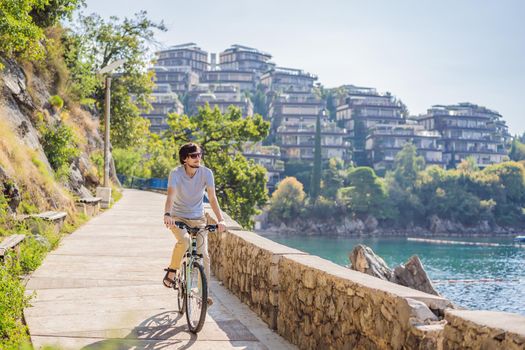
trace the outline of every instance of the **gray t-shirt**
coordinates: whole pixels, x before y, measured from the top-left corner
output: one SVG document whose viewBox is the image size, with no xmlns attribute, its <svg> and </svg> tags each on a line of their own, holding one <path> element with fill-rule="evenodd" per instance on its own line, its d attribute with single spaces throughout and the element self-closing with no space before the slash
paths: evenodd
<svg viewBox="0 0 525 350">
<path fill-rule="evenodd" d="M 171 215 L 189 219 L 201 218 L 204 214 L 203 199 L 206 189 L 210 187 L 215 188 L 213 172 L 208 168 L 203 166 L 199 167 L 193 177 L 190 178 L 186 173 L 183 166 L 179 166 L 170 172 L 168 182 L 168 187 L 173 187 L 175 190 L 174 200 L 171 211 Z"/>
</svg>

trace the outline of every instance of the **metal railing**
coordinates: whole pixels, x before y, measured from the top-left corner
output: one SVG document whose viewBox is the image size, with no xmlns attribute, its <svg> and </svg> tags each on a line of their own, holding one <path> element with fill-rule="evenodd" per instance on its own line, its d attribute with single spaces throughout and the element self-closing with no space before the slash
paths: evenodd
<svg viewBox="0 0 525 350">
<path fill-rule="evenodd" d="M 118 174 L 117 176 L 119 180 L 123 187 L 144 190 L 160 190 L 165 191 L 167 190 L 168 180 L 167 178 L 142 178 L 133 176 L 129 176 Z"/>
</svg>

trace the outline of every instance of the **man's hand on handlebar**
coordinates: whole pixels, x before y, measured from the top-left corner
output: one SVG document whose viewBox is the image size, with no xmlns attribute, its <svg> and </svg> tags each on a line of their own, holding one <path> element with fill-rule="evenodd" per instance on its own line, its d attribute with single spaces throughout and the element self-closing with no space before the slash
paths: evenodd
<svg viewBox="0 0 525 350">
<path fill-rule="evenodd" d="M 165 213 L 164 218 L 164 222 L 165 226 L 169 229 L 174 225 L 175 221 L 169 214 L 170 213 Z"/>
<path fill-rule="evenodd" d="M 222 221 L 219 221 L 217 227 L 218 225 L 218 232 L 221 233 L 219 232 L 224 232 L 226 229 L 225 221 L 224 220 L 220 220 Z"/>
</svg>

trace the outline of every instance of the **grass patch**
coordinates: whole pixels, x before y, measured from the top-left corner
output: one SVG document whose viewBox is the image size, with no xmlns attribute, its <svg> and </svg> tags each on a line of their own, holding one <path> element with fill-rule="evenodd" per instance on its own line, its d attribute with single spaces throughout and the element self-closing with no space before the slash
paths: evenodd
<svg viewBox="0 0 525 350">
<path fill-rule="evenodd" d="M 62 98 L 58 95 L 54 95 L 49 98 L 49 102 L 51 105 L 52 106 L 58 110 L 62 109 L 64 102 Z"/>
<path fill-rule="evenodd" d="M 8 269 L 8 267 L 0 265 L 0 349 L 18 349 L 20 345 L 29 343 L 29 338 L 27 334 L 27 327 L 23 323 L 21 317 L 24 308 L 29 305 L 29 298 L 24 295 L 24 288 L 21 281 L 18 276 Z"/>
<path fill-rule="evenodd" d="M 20 276 L 30 273 L 39 267 L 49 251 L 56 249 L 62 237 L 76 230 L 80 226 L 90 219 L 83 214 L 70 215 L 59 233 L 54 230 L 54 225 L 39 219 L 32 219 L 31 222 L 14 220 L 8 213 L 6 200 L 0 190 L 0 241 L 5 236 L 13 234 L 24 234 L 27 238 L 20 244 L 20 254 L 18 259 L 13 251 L 8 252 L 4 261 L 0 262 L 0 349 L 17 349 L 24 348 L 31 349 L 27 328 L 22 321 L 23 309 L 28 306 L 31 298 L 25 295 Z M 23 200 L 20 205 L 28 211 L 33 211 L 34 207 Z"/>
<path fill-rule="evenodd" d="M 112 200 L 112 205 L 119 201 L 122 197 L 123 196 L 122 191 L 121 189 L 113 185 L 112 188 L 111 194 Z"/>
<path fill-rule="evenodd" d="M 14 133 L 12 126 L 5 120 L 0 117 L 0 130 L 2 130 L 2 137 L 0 137 L 0 164 L 9 177 L 15 178 L 22 194 L 28 192 L 30 195 L 27 200 L 30 204 L 40 208 L 46 208 L 51 201 L 60 207 L 68 207 L 66 191 L 55 183 L 54 177 L 49 168 L 42 159 L 37 151 L 33 150 L 21 142 Z"/>
</svg>

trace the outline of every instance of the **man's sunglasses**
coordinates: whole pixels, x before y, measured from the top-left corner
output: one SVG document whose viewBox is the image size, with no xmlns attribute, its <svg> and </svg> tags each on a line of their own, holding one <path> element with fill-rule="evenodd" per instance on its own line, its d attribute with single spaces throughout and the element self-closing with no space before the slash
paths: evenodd
<svg viewBox="0 0 525 350">
<path fill-rule="evenodd" d="M 202 157 L 202 153 L 193 153 L 188 155 L 191 159 L 195 159 L 200 158 Z"/>
</svg>

